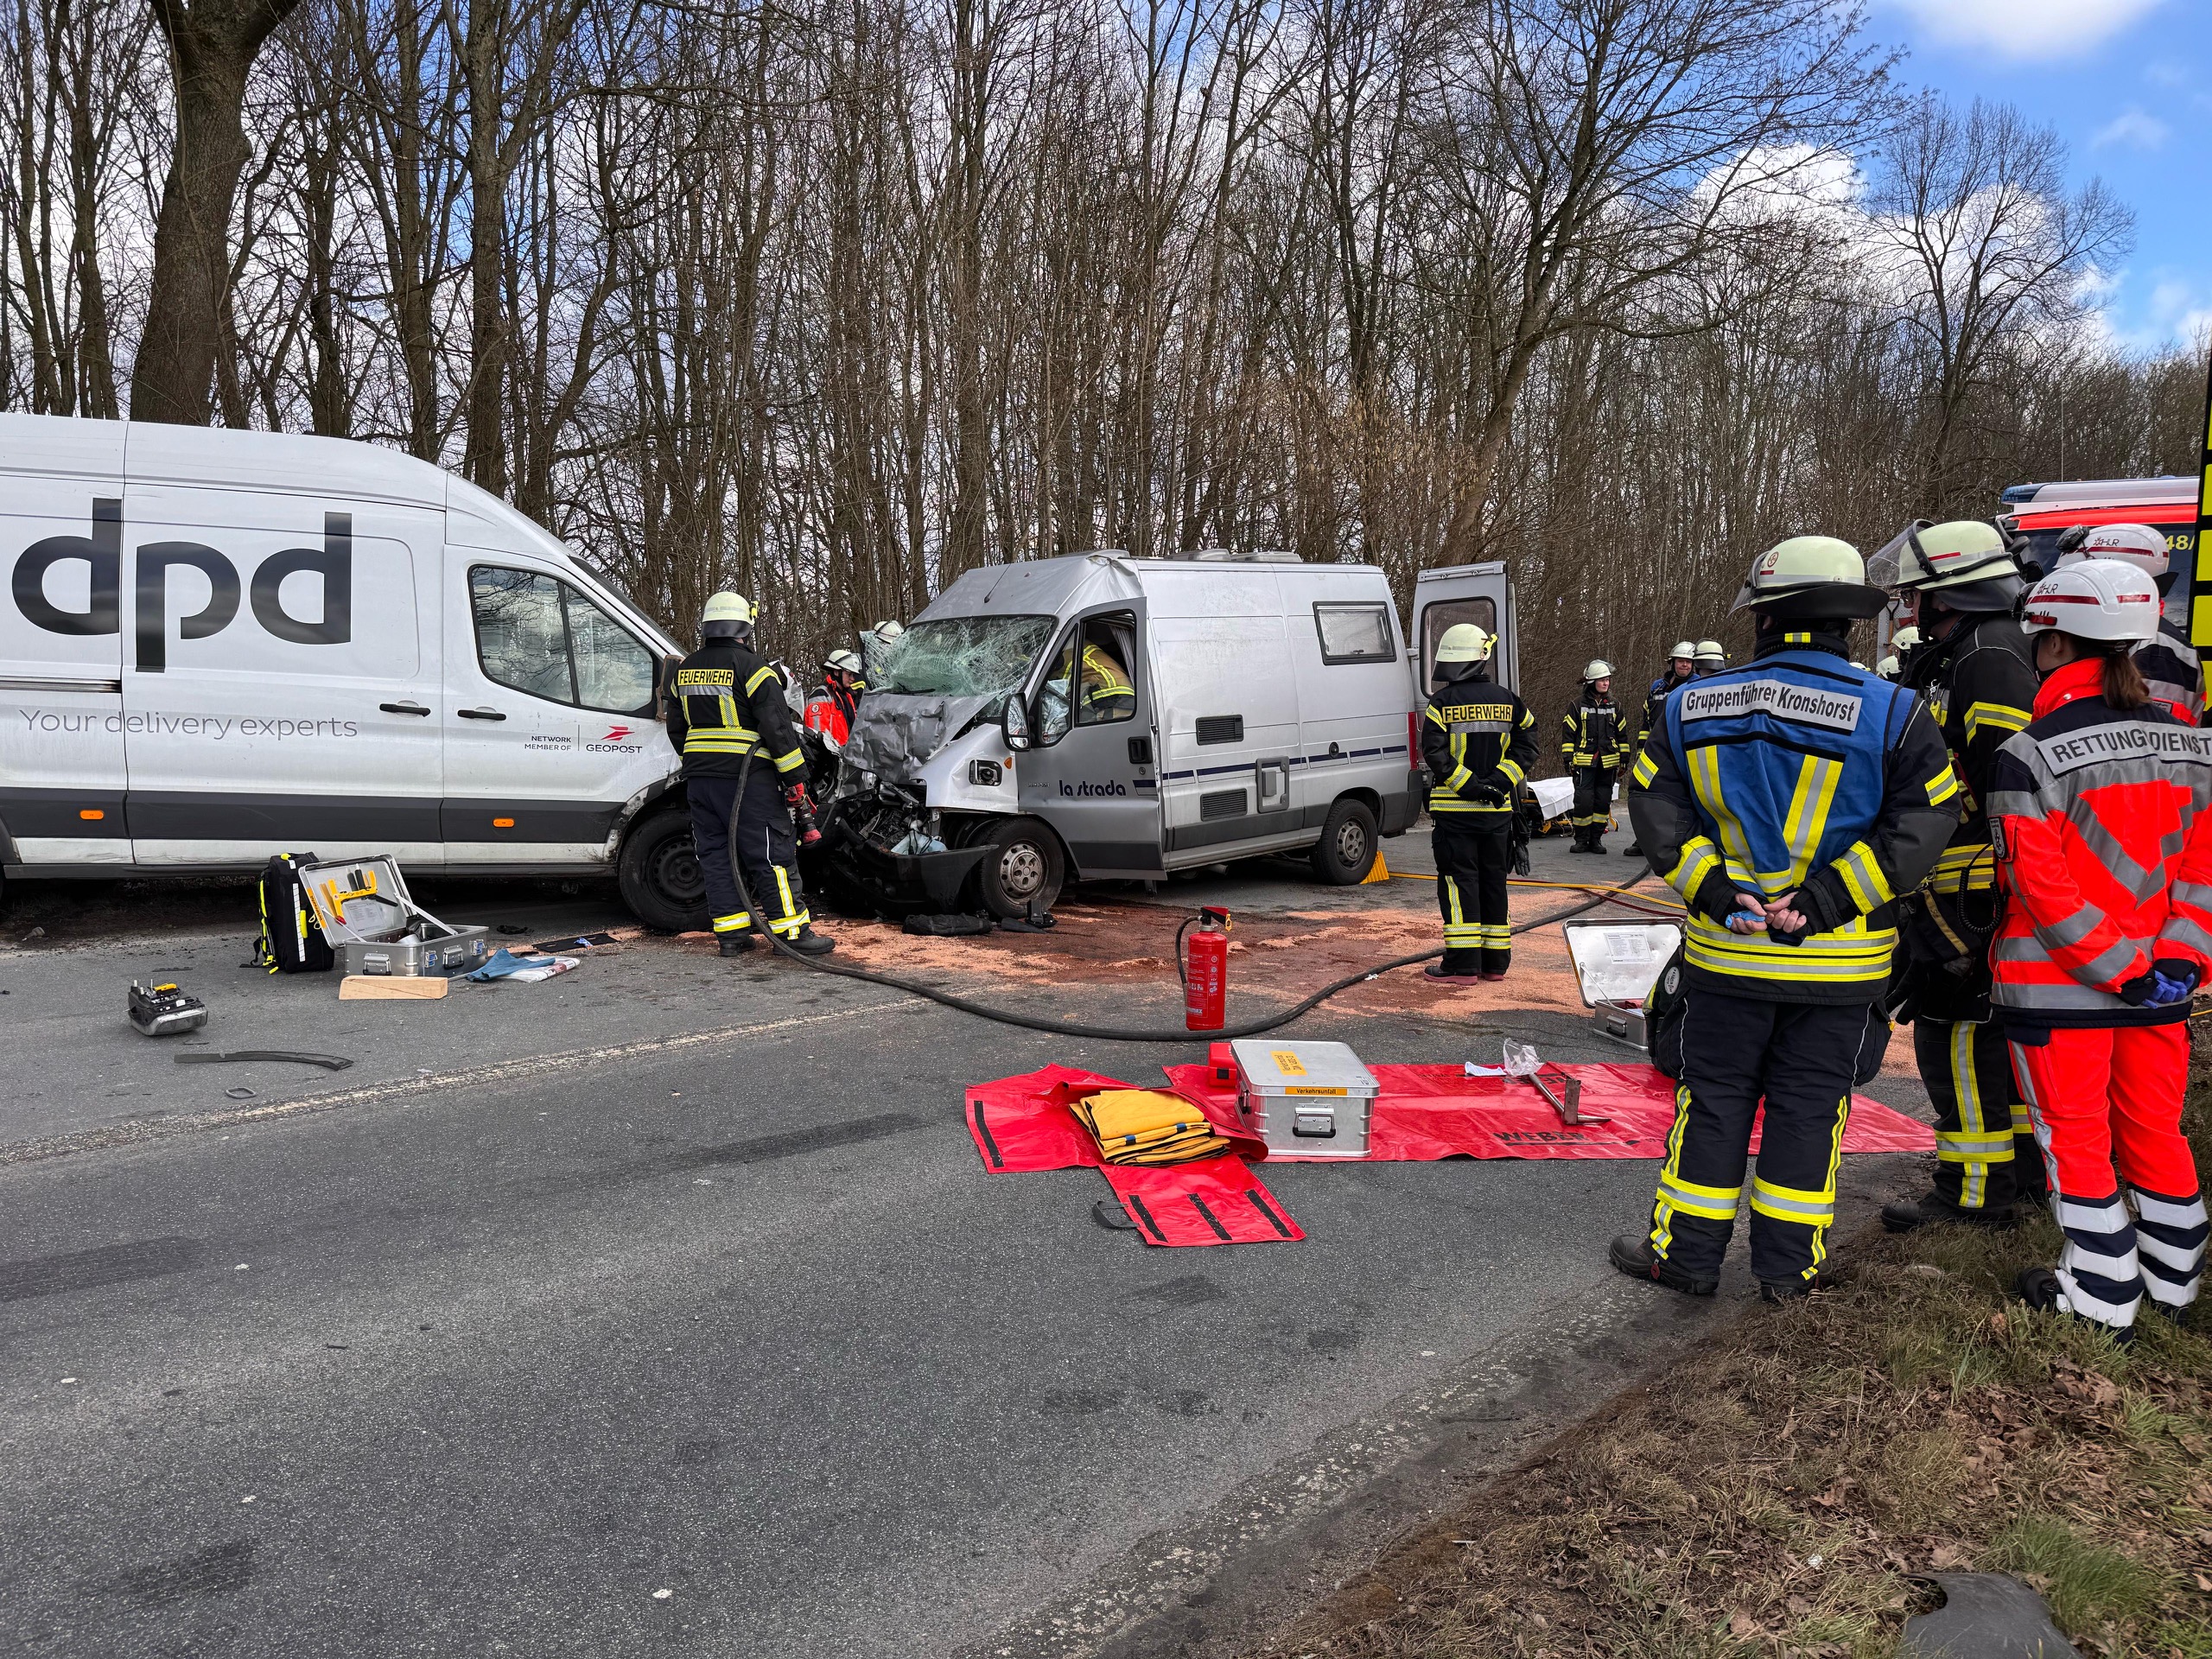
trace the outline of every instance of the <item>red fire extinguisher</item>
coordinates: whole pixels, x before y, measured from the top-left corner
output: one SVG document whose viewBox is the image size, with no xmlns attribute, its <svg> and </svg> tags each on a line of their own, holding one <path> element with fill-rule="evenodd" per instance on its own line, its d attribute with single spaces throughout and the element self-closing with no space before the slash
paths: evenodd
<svg viewBox="0 0 2212 1659">
<path fill-rule="evenodd" d="M 1185 988 L 1186 1029 L 1195 1032 L 1220 1030 L 1224 1025 L 1228 939 L 1230 918 L 1227 910 L 1207 906 L 1179 928 L 1177 941 L 1178 969 Z M 1187 957 L 1183 941 L 1188 934 Z"/>
</svg>

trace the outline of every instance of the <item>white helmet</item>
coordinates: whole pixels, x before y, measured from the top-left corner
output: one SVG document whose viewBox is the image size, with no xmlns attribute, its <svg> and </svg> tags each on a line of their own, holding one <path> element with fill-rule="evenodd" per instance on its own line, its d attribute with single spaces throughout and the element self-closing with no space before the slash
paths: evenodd
<svg viewBox="0 0 2212 1659">
<path fill-rule="evenodd" d="M 1726 666 L 1726 659 L 1725 650 L 1718 640 L 1706 639 L 1698 642 L 1694 652 L 1694 660 L 1700 665 L 1709 664 L 1715 666 Z"/>
<path fill-rule="evenodd" d="M 1585 683 L 1593 683 L 1600 679 L 1610 678 L 1614 671 L 1609 663 L 1602 659 L 1593 659 L 1586 664 L 1581 677 Z"/>
<path fill-rule="evenodd" d="M 1989 520 L 1952 520 L 1939 524 L 1916 519 L 1868 562 L 1869 578 L 1878 586 L 1910 593 L 1935 592 L 1953 610 L 1982 613 L 2010 611 L 2022 587 L 2020 563 L 2005 534 Z"/>
<path fill-rule="evenodd" d="M 2040 581 L 2027 596 L 2020 621 L 2024 632 L 2031 634 L 2052 630 L 2084 640 L 2119 643 L 2146 640 L 2157 636 L 2161 603 L 2153 580 L 2134 566 L 2114 560 L 2087 559 L 2068 565 Z"/>
<path fill-rule="evenodd" d="M 1484 662 L 1491 658 L 1493 637 L 1478 626 L 1471 623 L 1460 623 L 1446 629 L 1439 643 L 1435 660 L 1439 664 Z"/>
<path fill-rule="evenodd" d="M 824 660 L 823 668 L 834 670 L 857 677 L 864 672 L 864 666 L 858 654 L 849 650 L 842 649 L 832 652 Z"/>
<path fill-rule="evenodd" d="M 1669 653 L 1670 659 L 1694 660 L 1696 655 L 1696 645 L 1688 639 L 1677 641 Z"/>
<path fill-rule="evenodd" d="M 1879 659 L 1874 671 L 1878 677 L 1889 680 L 1896 680 L 1900 671 L 1900 662 L 1897 654 L 1892 653 Z"/>
<path fill-rule="evenodd" d="M 1891 637 L 1891 645 L 1898 655 L 1919 645 L 1921 641 L 1920 632 L 1916 626 L 1909 624 L 1897 629 Z"/>
<path fill-rule="evenodd" d="M 902 637 L 906 630 L 903 625 L 895 620 L 885 620 L 878 622 L 871 631 L 874 638 L 882 644 L 887 645 Z"/>
<path fill-rule="evenodd" d="M 2166 537 L 2156 529 L 2141 524 L 2119 524 L 2075 527 L 2060 534 L 2055 569 L 2063 569 L 2083 560 L 2110 560 L 2131 564 L 2155 580 L 2167 575 L 2170 566 Z"/>
</svg>

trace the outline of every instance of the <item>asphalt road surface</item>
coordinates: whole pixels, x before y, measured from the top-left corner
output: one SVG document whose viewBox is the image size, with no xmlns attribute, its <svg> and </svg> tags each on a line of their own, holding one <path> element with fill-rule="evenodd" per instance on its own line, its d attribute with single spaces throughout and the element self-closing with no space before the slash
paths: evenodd
<svg viewBox="0 0 2212 1659">
<path fill-rule="evenodd" d="M 1602 1245 L 1649 1205 L 1652 1164 L 1593 1161 L 1269 1166 L 1267 1181 L 1310 1236 L 1298 1245 L 1161 1251 L 1093 1222 L 1094 1172 L 987 1176 L 959 1120 L 963 1086 L 1058 1058 L 1141 1081 L 1195 1048 L 1073 1043 L 980 1022 L 880 989 L 645 943 L 544 987 L 456 990 L 444 1004 L 338 1004 L 328 981 L 270 981 L 238 968 L 247 936 L 221 904 L 118 939 L 69 931 L 70 906 L 48 892 L 49 934 L 0 953 L 9 1073 L 0 1131 L 0 1650 L 43 1656 L 938 1656 L 1213 1651 L 1326 1583 L 1465 1480 L 1510 1458 L 1742 1299 L 1692 1306 L 1611 1274 Z M 339 1077 L 295 1066 L 185 1066 L 120 1025 L 124 981 L 181 972 L 219 1008 L 210 1039 L 358 1056 Z M 1300 1033 L 1354 1038 L 1369 1060 L 1455 1058 L 1516 1027 L 1324 1014 Z M 473 897 L 549 931 L 606 919 L 595 899 L 519 889 Z M 1555 1058 L 1619 1058 L 1561 1016 L 1527 1015 Z M 1901 1185 L 1896 1160 L 1858 1159 L 1853 1184 Z"/>
</svg>

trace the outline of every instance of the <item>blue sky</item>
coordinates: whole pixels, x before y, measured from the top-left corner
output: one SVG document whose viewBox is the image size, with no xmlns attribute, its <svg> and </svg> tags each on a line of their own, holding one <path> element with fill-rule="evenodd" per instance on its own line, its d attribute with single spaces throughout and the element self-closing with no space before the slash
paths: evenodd
<svg viewBox="0 0 2212 1659">
<path fill-rule="evenodd" d="M 1906 86 L 1934 87 L 1963 104 L 1976 95 L 2012 102 L 2034 120 L 2054 126 L 2067 143 L 2075 180 L 2098 175 L 2136 212 L 2135 250 L 2118 271 L 2107 303 L 2107 323 L 2122 343 L 2141 350 L 2187 340 L 2194 331 L 2212 326 L 2212 0 L 1872 0 L 1868 28 L 1873 38 L 1908 48 L 1899 77 Z"/>
</svg>

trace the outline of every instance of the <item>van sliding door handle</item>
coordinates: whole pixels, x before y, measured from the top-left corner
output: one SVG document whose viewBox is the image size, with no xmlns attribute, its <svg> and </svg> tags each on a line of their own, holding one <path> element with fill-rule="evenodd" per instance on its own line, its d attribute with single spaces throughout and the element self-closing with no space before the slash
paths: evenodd
<svg viewBox="0 0 2212 1659">
<path fill-rule="evenodd" d="M 426 716 L 431 712 L 428 708 L 411 702 L 389 702 L 378 704 L 381 712 L 421 716 Z"/>
<path fill-rule="evenodd" d="M 480 708 L 477 709 L 462 709 L 457 711 L 461 717 L 479 720 L 502 721 L 507 718 L 505 714 L 496 709 Z"/>
</svg>

